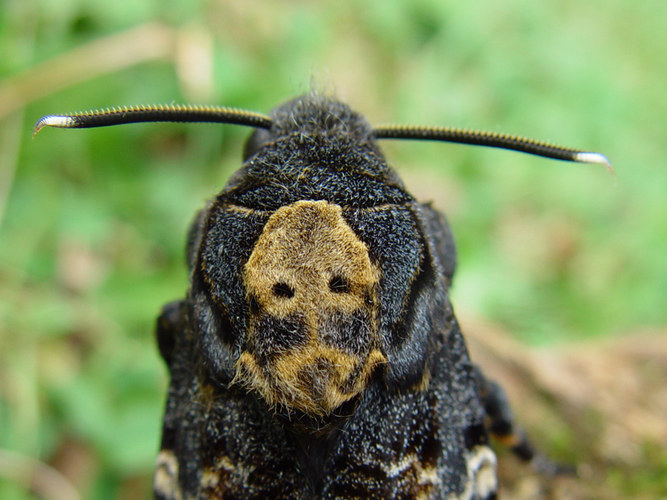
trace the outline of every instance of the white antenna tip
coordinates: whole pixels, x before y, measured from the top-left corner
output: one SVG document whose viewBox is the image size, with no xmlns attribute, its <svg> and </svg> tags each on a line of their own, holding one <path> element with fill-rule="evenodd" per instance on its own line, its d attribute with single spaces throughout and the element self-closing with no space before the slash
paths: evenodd
<svg viewBox="0 0 667 500">
<path fill-rule="evenodd" d="M 613 174 L 614 172 L 613 168 L 610 162 L 607 157 L 599 153 L 593 152 L 579 152 L 574 156 L 574 160 L 577 162 L 604 165 L 609 172 Z"/>
<path fill-rule="evenodd" d="M 75 120 L 72 116 L 62 115 L 48 115 L 44 116 L 38 120 L 34 127 L 33 136 L 39 132 L 43 128 L 49 126 L 49 127 L 66 128 L 71 128 L 75 122 Z"/>
</svg>

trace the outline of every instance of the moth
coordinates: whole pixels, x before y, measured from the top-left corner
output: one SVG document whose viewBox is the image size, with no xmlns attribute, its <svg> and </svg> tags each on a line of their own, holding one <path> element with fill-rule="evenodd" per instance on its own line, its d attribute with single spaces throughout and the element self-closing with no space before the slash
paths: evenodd
<svg viewBox="0 0 667 500">
<path fill-rule="evenodd" d="M 378 144 L 381 139 L 422 139 L 497 147 L 568 161 L 610 164 L 602 154 L 569 149 L 507 135 L 438 127 L 370 126 L 364 118 L 336 99 L 313 92 L 296 98 L 274 109 L 269 116 L 233 108 L 197 106 L 142 106 L 42 117 L 34 127 L 82 128 L 151 121 L 208 122 L 235 124 L 255 128 L 244 149 L 242 166 L 197 216 L 186 239 L 190 286 L 184 299 L 165 305 L 157 322 L 157 343 L 171 375 L 154 479 L 156 499 L 233 498 L 281 499 L 406 498 L 491 499 L 497 496 L 496 458 L 489 444 L 490 433 L 513 446 L 514 451 L 527 461 L 535 458 L 534 450 L 516 428 L 503 391 L 471 362 L 448 295 L 457 262 L 454 241 L 444 215 L 413 197 L 387 162 Z"/>
</svg>

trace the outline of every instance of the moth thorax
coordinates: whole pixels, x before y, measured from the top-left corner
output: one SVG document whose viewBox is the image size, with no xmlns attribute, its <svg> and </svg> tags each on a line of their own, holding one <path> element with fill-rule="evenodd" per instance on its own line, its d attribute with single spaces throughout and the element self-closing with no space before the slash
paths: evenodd
<svg viewBox="0 0 667 500">
<path fill-rule="evenodd" d="M 256 391 L 272 406 L 280 406 L 314 415 L 326 415 L 361 392 L 365 388 L 374 369 L 387 360 L 378 348 L 376 320 L 377 300 L 376 295 L 380 272 L 370 259 L 367 247 L 356 235 L 343 218 L 341 207 L 324 201 L 300 201 L 276 211 L 267 222 L 244 269 L 244 280 L 251 315 L 244 349 L 236 365 L 236 380 Z"/>
</svg>

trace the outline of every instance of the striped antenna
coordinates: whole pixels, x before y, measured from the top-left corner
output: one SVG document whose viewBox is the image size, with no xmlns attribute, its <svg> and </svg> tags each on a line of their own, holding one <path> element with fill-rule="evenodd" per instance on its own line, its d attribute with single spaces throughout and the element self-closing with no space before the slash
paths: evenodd
<svg viewBox="0 0 667 500">
<path fill-rule="evenodd" d="M 378 127 L 373 130 L 374 137 L 378 139 L 405 139 L 428 140 L 484 146 L 516 151 L 539 156 L 574 162 L 598 164 L 604 165 L 613 175 L 613 169 L 608 159 L 600 153 L 588 152 L 559 146 L 527 138 L 504 134 L 447 127 L 387 125 Z"/>
<path fill-rule="evenodd" d="M 245 110 L 235 108 L 216 106 L 190 105 L 143 105 L 128 107 L 118 107 L 59 115 L 47 115 L 39 119 L 35 125 L 33 135 L 38 133 L 41 129 L 48 126 L 62 128 L 85 128 L 109 126 L 123 124 L 145 122 L 204 122 L 234 124 L 258 128 L 269 129 L 274 121 L 268 116 Z"/>
</svg>

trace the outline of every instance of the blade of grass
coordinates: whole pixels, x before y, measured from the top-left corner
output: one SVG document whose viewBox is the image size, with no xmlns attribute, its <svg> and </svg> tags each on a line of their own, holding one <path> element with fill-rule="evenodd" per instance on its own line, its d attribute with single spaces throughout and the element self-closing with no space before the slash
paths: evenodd
<svg viewBox="0 0 667 500">
<path fill-rule="evenodd" d="M 3 219 L 11 187 L 12 186 L 18 158 L 24 113 L 19 111 L 6 119 L 4 122 L 0 123 L 0 226 L 2 226 Z"/>
<path fill-rule="evenodd" d="M 32 490 L 45 500 L 79 500 L 82 498 L 70 481 L 61 473 L 44 463 L 27 456 L 5 450 L 0 450 L 0 477 L 15 481 L 20 484 L 28 491 Z"/>
<path fill-rule="evenodd" d="M 62 89 L 104 74 L 115 72 L 132 66 L 150 61 L 160 60 L 171 61 L 175 55 L 176 31 L 160 23 L 148 23 L 123 32 L 98 39 L 31 68 L 22 73 L 15 75 L 0 82 L 0 119 L 36 100 L 47 96 Z"/>
</svg>

